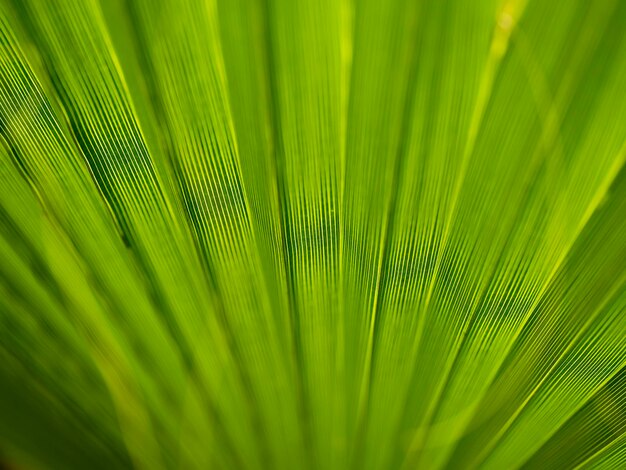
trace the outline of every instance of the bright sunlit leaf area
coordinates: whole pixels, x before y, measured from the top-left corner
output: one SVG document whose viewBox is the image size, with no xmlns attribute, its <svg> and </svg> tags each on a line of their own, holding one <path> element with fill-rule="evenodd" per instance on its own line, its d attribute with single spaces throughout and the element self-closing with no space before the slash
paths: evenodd
<svg viewBox="0 0 626 470">
<path fill-rule="evenodd" d="M 0 468 L 14 470 L 59 469 L 409 470 L 626 468 L 626 0 L 0 0 Z"/>
</svg>

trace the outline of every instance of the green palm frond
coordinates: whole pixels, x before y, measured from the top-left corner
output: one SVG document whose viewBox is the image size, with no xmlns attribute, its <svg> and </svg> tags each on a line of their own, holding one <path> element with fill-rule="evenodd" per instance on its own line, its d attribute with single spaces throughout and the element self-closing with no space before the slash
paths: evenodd
<svg viewBox="0 0 626 470">
<path fill-rule="evenodd" d="M 626 466 L 626 1 L 615 0 L 1 0 L 0 5 L 0 464 L 12 469 L 218 468 L 232 469 L 397 469 L 622 468 Z"/>
</svg>

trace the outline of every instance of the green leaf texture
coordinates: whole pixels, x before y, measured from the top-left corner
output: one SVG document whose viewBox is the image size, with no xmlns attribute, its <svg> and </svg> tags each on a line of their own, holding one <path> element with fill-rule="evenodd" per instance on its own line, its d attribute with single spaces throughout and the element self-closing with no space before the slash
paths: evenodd
<svg viewBox="0 0 626 470">
<path fill-rule="evenodd" d="M 399 469 L 617 469 L 626 467 L 626 0 L 0 0 L 0 467 L 12 469 Z"/>
</svg>

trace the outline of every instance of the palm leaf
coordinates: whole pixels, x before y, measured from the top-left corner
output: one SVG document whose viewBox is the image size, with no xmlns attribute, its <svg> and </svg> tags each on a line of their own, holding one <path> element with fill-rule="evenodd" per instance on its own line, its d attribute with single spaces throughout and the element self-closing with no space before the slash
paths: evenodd
<svg viewBox="0 0 626 470">
<path fill-rule="evenodd" d="M 0 460 L 11 468 L 235 468 L 258 469 L 621 468 L 626 460 L 626 1 L 612 0 L 554 2 L 537 0 L 297 0 L 2 0 L 0 6 Z"/>
</svg>

